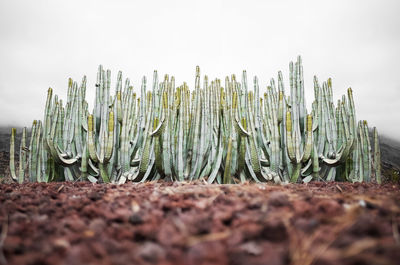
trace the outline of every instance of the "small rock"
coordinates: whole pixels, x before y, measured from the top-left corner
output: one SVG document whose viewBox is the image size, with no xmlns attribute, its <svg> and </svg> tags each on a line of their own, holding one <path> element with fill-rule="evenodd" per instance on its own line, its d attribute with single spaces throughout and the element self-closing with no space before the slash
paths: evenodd
<svg viewBox="0 0 400 265">
<path fill-rule="evenodd" d="M 142 219 L 141 215 L 140 215 L 136 213 L 132 214 L 129 218 L 129 222 L 134 225 L 139 225 L 143 223 L 143 219 Z"/>
<path fill-rule="evenodd" d="M 139 256 L 146 261 L 152 263 L 157 263 L 161 260 L 165 259 L 166 253 L 164 249 L 159 245 L 155 243 L 151 242 L 145 242 L 138 252 Z"/>
<path fill-rule="evenodd" d="M 89 238 L 94 236 L 95 232 L 92 230 L 85 230 L 84 232 L 84 236 L 86 237 L 90 237 Z"/>
<path fill-rule="evenodd" d="M 53 243 L 56 248 L 61 248 L 68 249 L 70 247 L 70 243 L 65 239 L 64 238 L 60 238 L 55 240 L 54 241 Z"/>
<path fill-rule="evenodd" d="M 288 206 L 290 205 L 290 202 L 288 197 L 285 193 L 281 192 L 272 192 L 269 197 L 268 204 L 271 206 L 279 207 Z"/>
<path fill-rule="evenodd" d="M 128 209 L 124 208 L 120 208 L 115 211 L 116 218 L 115 216 L 115 220 L 117 221 L 119 221 L 123 222 L 128 221 L 129 218 L 132 212 Z"/>
<path fill-rule="evenodd" d="M 97 192 L 93 191 L 88 194 L 88 198 L 92 200 L 92 201 L 96 201 L 101 199 L 102 197 L 102 195 Z"/>
<path fill-rule="evenodd" d="M 92 220 L 89 225 L 89 229 L 98 233 L 100 233 L 105 229 L 106 225 L 105 221 L 104 220 L 100 218 L 95 218 L 97 219 Z"/>
<path fill-rule="evenodd" d="M 240 248 L 242 250 L 249 254 L 257 256 L 258 255 L 262 254 L 263 250 L 261 246 L 255 242 L 253 241 L 249 241 L 251 242 L 247 242 L 241 245 Z"/>
</svg>

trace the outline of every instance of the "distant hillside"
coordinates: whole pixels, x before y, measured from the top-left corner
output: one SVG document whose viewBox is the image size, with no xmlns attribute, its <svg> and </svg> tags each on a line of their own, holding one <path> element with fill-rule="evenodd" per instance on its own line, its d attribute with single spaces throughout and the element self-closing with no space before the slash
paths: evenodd
<svg viewBox="0 0 400 265">
<path fill-rule="evenodd" d="M 9 152 L 10 144 L 11 128 L 13 127 L 0 127 L 0 151 L 4 151 Z M 22 128 L 17 128 L 17 133 L 15 145 L 16 145 L 15 151 L 19 150 L 19 147 L 22 135 Z M 30 131 L 30 128 L 27 130 Z"/>
<path fill-rule="evenodd" d="M 382 161 L 383 163 L 387 163 L 391 165 L 398 170 L 400 170 L 400 141 L 397 141 L 393 139 L 385 137 L 386 136 L 380 136 L 380 142 Z"/>
</svg>

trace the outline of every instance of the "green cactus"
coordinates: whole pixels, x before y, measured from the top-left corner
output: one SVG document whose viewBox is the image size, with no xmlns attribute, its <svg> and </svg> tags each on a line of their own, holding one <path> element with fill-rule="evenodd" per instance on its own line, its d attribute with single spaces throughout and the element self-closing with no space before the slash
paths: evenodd
<svg viewBox="0 0 400 265">
<path fill-rule="evenodd" d="M 379 184 L 381 184 L 382 180 L 381 179 L 381 154 L 380 150 L 379 139 L 377 129 L 375 126 L 373 129 L 374 147 L 374 165 L 376 182 Z"/>
<path fill-rule="evenodd" d="M 175 87 L 175 77 L 166 75 L 163 80 L 158 81 L 158 72 L 154 71 L 152 88 L 148 91 L 146 77 L 143 77 L 138 99 L 129 79 L 125 79 L 123 88 L 122 72 L 118 72 L 115 90 L 115 94 L 111 95 L 111 72 L 100 65 L 97 72 L 96 93 L 93 111 L 89 112 L 86 97 L 86 77 L 82 78 L 81 85 L 69 78 L 67 98 L 65 105 L 49 87 L 44 112 L 44 120 L 33 123 L 29 149 L 26 145 L 26 128 L 21 142 L 19 175 L 15 173 L 14 159 L 15 131 L 12 132 L 10 144 L 10 168 L 13 178 L 23 183 L 26 167 L 30 181 L 83 180 L 122 183 L 129 181 L 145 181 L 163 178 L 180 181 L 204 179 L 209 183 L 232 183 L 241 181 L 307 182 L 313 180 L 329 180 L 370 181 L 374 169 L 376 181 L 380 183 L 380 162 L 379 139 L 374 129 L 374 152 L 373 156 L 366 122 L 357 123 L 352 89 L 335 104 L 333 100 L 333 88 L 331 78 L 321 84 L 314 76 L 314 99 L 310 113 L 306 108 L 302 60 L 299 55 L 296 62 L 289 64 L 289 81 L 290 93 L 286 95 L 282 72 L 278 72 L 277 83 L 272 78 L 262 98 L 260 92 L 257 76 L 253 78 L 254 89 L 249 91 L 246 71 L 243 71 L 240 82 L 234 74 L 226 78 L 224 87 L 219 79 L 209 80 L 207 76 L 201 81 L 200 67 L 196 67 L 194 90 L 191 92 L 187 83 Z"/>
</svg>

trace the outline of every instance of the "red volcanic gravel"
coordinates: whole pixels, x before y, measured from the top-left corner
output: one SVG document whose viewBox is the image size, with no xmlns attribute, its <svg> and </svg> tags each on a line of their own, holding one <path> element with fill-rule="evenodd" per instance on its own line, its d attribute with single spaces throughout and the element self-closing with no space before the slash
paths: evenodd
<svg viewBox="0 0 400 265">
<path fill-rule="evenodd" d="M 400 264 L 400 191 L 398 185 L 387 184 L 380 186 L 375 184 L 319 183 L 279 186 L 263 184 L 209 185 L 201 183 L 178 183 L 156 182 L 118 185 L 64 182 L 45 184 L 0 184 L 0 264 L 161 264 L 165 265 L 216 264 L 328 264 Z"/>
</svg>

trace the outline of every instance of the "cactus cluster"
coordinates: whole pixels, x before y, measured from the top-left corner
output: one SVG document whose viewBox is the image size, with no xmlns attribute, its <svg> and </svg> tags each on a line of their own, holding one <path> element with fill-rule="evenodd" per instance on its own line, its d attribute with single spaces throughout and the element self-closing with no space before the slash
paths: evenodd
<svg viewBox="0 0 400 265">
<path fill-rule="evenodd" d="M 18 175 L 15 169 L 14 152 L 15 128 L 11 133 L 10 168 L 13 178 L 21 183 L 28 177 L 30 181 L 40 182 L 86 180 L 97 182 L 123 183 L 127 181 L 144 181 L 167 179 L 180 181 L 203 179 L 210 183 L 234 183 L 247 181 L 306 182 L 313 180 L 365 182 L 374 181 L 380 182 L 380 154 L 377 130 L 373 132 L 374 149 L 371 148 L 367 121 L 356 121 L 354 101 L 351 89 L 334 105 L 331 78 L 321 84 L 314 76 L 314 98 L 311 111 L 306 109 L 302 63 L 300 55 L 295 63 L 290 62 L 290 93 L 286 93 L 281 71 L 278 73 L 277 82 L 273 78 L 261 96 L 257 76 L 253 80 L 253 89 L 249 91 L 246 70 L 239 81 L 235 75 L 225 78 L 224 86 L 219 78 L 211 81 L 205 75 L 201 83 L 200 68 L 196 68 L 195 86 L 192 92 L 186 83 L 176 87 L 174 78 L 167 75 L 160 81 L 155 70 L 152 85 L 150 89 L 144 76 L 138 98 L 128 78 L 123 82 L 122 73 L 118 72 L 115 93 L 111 95 L 111 71 L 98 67 L 94 107 L 91 113 L 86 99 L 86 76 L 80 84 L 69 78 L 67 100 L 65 105 L 49 87 L 43 121 L 33 121 L 29 146 L 26 142 L 27 134 L 24 128 L 20 151 Z"/>
</svg>

